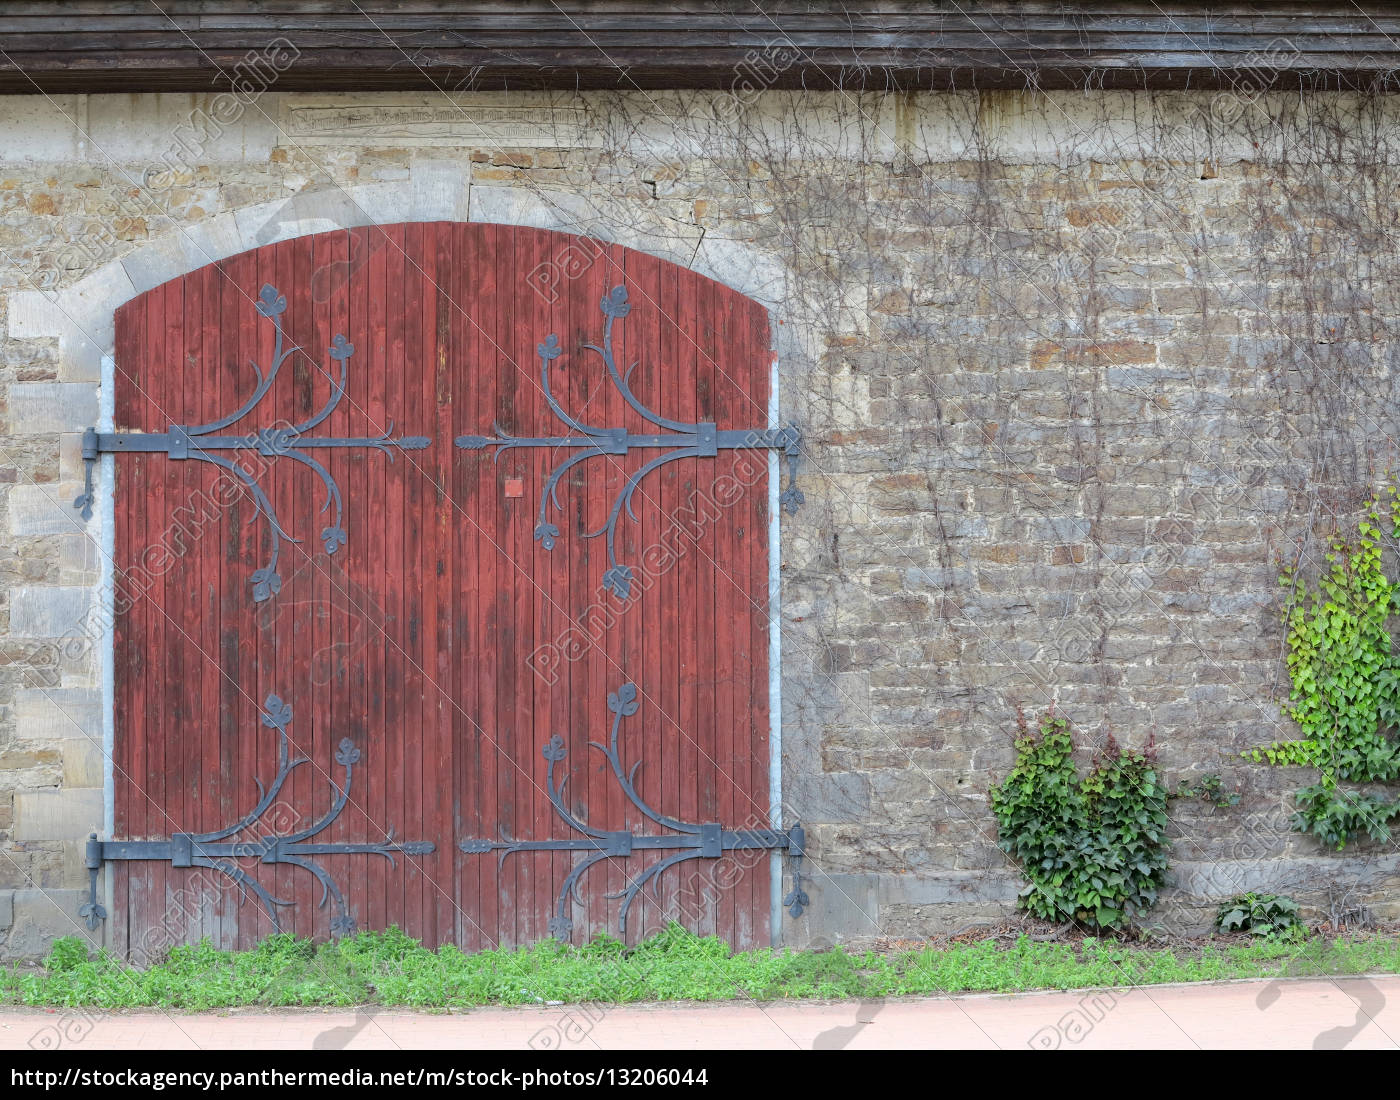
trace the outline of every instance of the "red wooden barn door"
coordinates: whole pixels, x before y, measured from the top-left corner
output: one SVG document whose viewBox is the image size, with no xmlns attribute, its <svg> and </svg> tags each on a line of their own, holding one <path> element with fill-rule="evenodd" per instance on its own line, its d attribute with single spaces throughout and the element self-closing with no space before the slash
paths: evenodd
<svg viewBox="0 0 1400 1100">
<path fill-rule="evenodd" d="M 566 437 L 577 424 L 658 432 L 625 401 L 598 353 L 613 288 L 624 286 L 631 311 L 613 320 L 614 359 L 636 399 L 665 418 L 742 430 L 766 425 L 770 355 L 766 311 L 726 287 L 644 254 L 526 228 L 435 222 L 337 232 L 268 246 L 203 268 L 141 295 L 117 313 L 116 429 L 152 433 L 214 424 L 252 397 L 275 363 L 278 322 L 292 351 L 247 416 L 200 438 L 247 436 L 237 472 L 163 451 L 116 456 L 116 839 L 155 840 L 194 834 L 194 853 L 244 840 L 252 846 L 194 867 L 160 859 L 115 862 L 117 946 L 134 954 L 206 936 L 222 946 L 249 946 L 274 929 L 324 937 L 341 913 L 363 928 L 396 925 L 427 942 L 474 948 L 548 937 L 562 884 L 588 851 L 477 851 L 484 843 L 578 838 L 563 813 L 599 832 L 667 833 L 638 809 L 604 752 L 613 720 L 608 695 L 635 683 L 636 711 L 619 718 L 617 756 L 638 800 L 666 818 L 743 829 L 768 825 L 767 452 L 725 449 L 664 464 L 640 481 L 616 527 L 615 558 L 634 570 L 628 600 L 601 586 L 610 563 L 605 539 L 583 537 L 605 522 L 628 478 L 661 451 L 592 455 L 568 467 L 546 519 L 560 530 L 552 550 L 537 535 L 539 500 L 567 445 L 464 449 L 458 436 Z M 631 908 L 629 940 L 674 920 L 745 946 L 769 940 L 769 853 L 680 862 Z M 563 905 L 577 938 L 618 924 L 619 894 L 667 852 L 601 859 Z M 270 838 L 299 836 L 320 850 L 298 861 L 261 859 Z M 258 430 L 292 427 L 295 446 L 323 469 L 256 443 Z M 560 350 L 546 362 L 557 409 L 546 399 L 540 353 L 552 333 Z M 539 276 L 574 267 L 580 255 L 592 259 L 568 282 Z M 365 441 L 426 437 L 420 450 Z M 343 363 L 345 391 L 323 420 L 317 414 L 333 399 Z M 551 761 L 563 792 L 552 806 L 547 776 Z M 418 846 L 418 851 L 369 851 L 386 843 Z M 260 820 L 221 835 L 259 807 Z"/>
</svg>

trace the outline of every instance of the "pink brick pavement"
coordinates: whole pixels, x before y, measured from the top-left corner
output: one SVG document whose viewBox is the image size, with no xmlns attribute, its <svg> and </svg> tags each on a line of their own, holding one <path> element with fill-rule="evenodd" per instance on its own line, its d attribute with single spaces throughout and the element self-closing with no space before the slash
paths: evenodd
<svg viewBox="0 0 1400 1100">
<path fill-rule="evenodd" d="M 802 1002 L 627 1006 L 594 1009 L 595 1020 L 579 1006 L 471 1010 L 436 1015 L 395 1010 L 258 1012 L 241 1010 L 196 1015 L 142 1011 L 102 1015 L 93 1010 L 0 1010 L 0 1049 L 23 1049 L 67 1034 L 59 1049 L 351 1049 L 524 1049 L 545 1039 L 579 1050 L 671 1049 L 952 1048 L 1024 1049 L 1032 1045 L 1072 1048 L 1310 1048 L 1315 1045 L 1389 1049 L 1400 1045 L 1400 976 L 1156 987 L 1096 994 L 1083 992 L 831 1003 Z"/>
</svg>

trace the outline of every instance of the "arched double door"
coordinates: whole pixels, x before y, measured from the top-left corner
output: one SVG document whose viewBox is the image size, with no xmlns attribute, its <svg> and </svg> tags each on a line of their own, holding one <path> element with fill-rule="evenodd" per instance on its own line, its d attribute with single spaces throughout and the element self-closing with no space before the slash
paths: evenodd
<svg viewBox="0 0 1400 1100">
<path fill-rule="evenodd" d="M 416 223 L 299 237 L 211 264 L 141 295 L 118 311 L 114 431 L 89 433 L 88 454 L 115 453 L 115 829 L 92 856 L 114 873 L 110 915 L 117 948 L 133 956 L 206 936 L 221 946 L 248 946 L 276 929 L 312 936 L 396 925 L 417 938 L 469 949 L 605 930 L 634 939 L 672 920 L 745 946 L 769 942 L 773 852 L 793 851 L 793 835 L 769 830 L 769 454 L 795 450 L 795 436 L 769 427 L 770 333 L 765 309 L 718 283 L 644 254 L 538 229 L 478 224 Z"/>
</svg>

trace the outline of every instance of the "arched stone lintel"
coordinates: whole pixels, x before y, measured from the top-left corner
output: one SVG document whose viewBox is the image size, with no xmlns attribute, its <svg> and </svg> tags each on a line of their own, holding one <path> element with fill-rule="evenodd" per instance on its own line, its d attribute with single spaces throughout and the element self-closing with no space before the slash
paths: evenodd
<svg viewBox="0 0 1400 1100">
<path fill-rule="evenodd" d="M 60 349 L 59 382 L 96 385 L 100 378 L 102 356 L 112 354 L 114 312 L 124 303 L 151 288 L 212 263 L 264 245 L 301 236 L 366 225 L 435 221 L 469 221 L 530 226 L 583 235 L 655 255 L 693 270 L 741 292 L 774 310 L 787 298 L 788 270 L 775 256 L 746 242 L 718 238 L 696 226 L 678 223 L 621 203 L 615 211 L 598 209 L 589 197 L 571 192 L 471 184 L 468 166 L 454 161 L 415 159 L 408 179 L 291 195 L 287 199 L 251 205 L 182 227 L 102 265 L 71 286 L 55 292 L 32 289 L 14 292 L 9 303 L 9 336 L 18 339 L 58 338 Z M 74 424 L 65 429 L 78 432 L 86 425 Z M 23 432 L 24 424 L 13 424 L 12 431 Z"/>
</svg>

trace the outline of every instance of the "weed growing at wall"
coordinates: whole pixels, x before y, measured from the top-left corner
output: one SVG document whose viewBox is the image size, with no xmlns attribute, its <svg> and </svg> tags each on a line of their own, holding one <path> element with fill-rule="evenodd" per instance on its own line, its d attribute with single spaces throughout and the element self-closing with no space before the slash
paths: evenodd
<svg viewBox="0 0 1400 1100">
<path fill-rule="evenodd" d="M 1170 797 L 1178 799 L 1186 799 L 1197 800 L 1221 808 L 1227 808 L 1238 804 L 1242 795 L 1237 791 L 1224 791 L 1221 777 L 1216 773 L 1210 773 L 1203 776 L 1194 784 L 1180 784 Z"/>
<path fill-rule="evenodd" d="M 1339 788 L 1339 783 L 1388 783 L 1400 778 L 1400 745 L 1391 736 L 1400 724 L 1400 659 L 1394 653 L 1389 621 L 1400 605 L 1400 583 L 1387 577 L 1381 560 L 1382 522 L 1390 524 L 1392 536 L 1400 537 L 1400 492 L 1392 485 L 1386 501 L 1371 500 L 1353 538 L 1333 538 L 1325 570 L 1314 586 L 1304 581 L 1292 567 L 1284 569 L 1280 580 L 1291 596 L 1284 615 L 1287 668 L 1292 686 L 1284 712 L 1298 723 L 1304 736 L 1248 751 L 1244 756 L 1257 762 L 1314 767 L 1320 772 L 1318 783 L 1299 789 L 1292 826 L 1340 850 L 1363 830 L 1378 841 L 1390 838 L 1389 822 L 1400 815 L 1400 800 Z"/>
<path fill-rule="evenodd" d="M 1155 904 L 1167 865 L 1167 790 L 1158 777 L 1151 749 L 1141 753 L 1117 747 L 1112 738 L 1084 777 L 1079 777 L 1074 766 L 1071 727 L 1066 720 L 1047 712 L 1035 730 L 1018 714 L 1017 762 L 1003 783 L 991 791 L 992 806 L 998 822 L 998 842 L 1031 882 L 1021 893 L 1021 905 L 1034 916 L 1053 921 L 1074 920 L 1096 929 L 1121 929 Z"/>
<path fill-rule="evenodd" d="M 1298 904 L 1287 896 L 1251 892 L 1235 896 L 1218 907 L 1215 925 L 1224 933 L 1241 932 L 1256 936 L 1301 940 L 1307 937 L 1307 927 L 1300 918 Z"/>
</svg>

